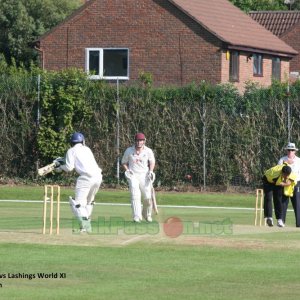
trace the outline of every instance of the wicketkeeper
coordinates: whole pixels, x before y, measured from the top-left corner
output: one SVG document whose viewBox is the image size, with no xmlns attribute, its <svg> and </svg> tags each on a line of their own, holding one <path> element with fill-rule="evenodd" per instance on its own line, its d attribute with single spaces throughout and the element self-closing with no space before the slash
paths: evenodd
<svg viewBox="0 0 300 300">
<path fill-rule="evenodd" d="M 72 147 L 67 151 L 65 159 L 65 164 L 61 164 L 55 169 L 70 172 L 75 169 L 79 176 L 76 181 L 75 194 L 75 199 L 69 197 L 71 208 L 80 225 L 80 232 L 92 232 L 91 223 L 91 216 L 93 209 L 95 196 L 100 187 L 102 180 L 102 171 L 99 167 L 90 148 L 85 145 L 85 140 L 83 134 L 78 132 L 72 134 L 70 141 Z"/>
<path fill-rule="evenodd" d="M 155 159 L 153 151 L 149 147 L 145 146 L 146 139 L 144 133 L 137 133 L 135 136 L 135 144 L 132 146 L 126 149 L 122 159 L 122 164 L 125 170 L 125 175 L 128 181 L 131 195 L 131 204 L 133 221 L 140 223 L 143 217 L 148 222 L 152 222 L 152 205 L 151 194 L 152 186 L 155 176 L 153 172 L 155 165 Z M 141 199 L 143 199 L 143 207 L 142 204 Z"/>
</svg>

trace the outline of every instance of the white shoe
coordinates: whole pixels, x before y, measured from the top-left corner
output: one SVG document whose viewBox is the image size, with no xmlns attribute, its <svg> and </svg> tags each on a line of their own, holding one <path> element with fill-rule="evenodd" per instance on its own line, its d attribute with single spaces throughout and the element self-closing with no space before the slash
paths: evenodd
<svg viewBox="0 0 300 300">
<path fill-rule="evenodd" d="M 273 224 L 273 219 L 269 217 L 270 218 L 267 218 L 266 222 L 269 227 L 271 227 L 275 224 Z"/>
<path fill-rule="evenodd" d="M 285 227 L 285 225 L 282 220 L 283 219 L 278 219 L 277 224 L 278 227 Z"/>
<path fill-rule="evenodd" d="M 141 223 L 140 218 L 136 217 L 133 219 L 133 222 L 137 223 Z"/>
<path fill-rule="evenodd" d="M 152 222 L 152 216 L 151 218 L 150 216 L 146 218 L 146 221 L 150 223 Z"/>
</svg>

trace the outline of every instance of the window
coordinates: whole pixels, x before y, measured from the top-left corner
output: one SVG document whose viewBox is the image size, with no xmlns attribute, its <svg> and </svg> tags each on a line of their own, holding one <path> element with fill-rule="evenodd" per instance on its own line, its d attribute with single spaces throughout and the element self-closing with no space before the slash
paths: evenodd
<svg viewBox="0 0 300 300">
<path fill-rule="evenodd" d="M 263 58 L 261 54 L 253 54 L 253 75 L 256 76 L 263 76 Z"/>
<path fill-rule="evenodd" d="M 108 80 L 117 79 L 129 80 L 129 54 L 128 56 L 129 51 L 128 49 L 110 48 L 86 48 L 86 72 L 90 73 L 92 79 L 106 79 Z"/>
<path fill-rule="evenodd" d="M 232 51 L 230 54 L 229 74 L 229 80 L 232 81 L 238 81 L 239 79 L 239 53 L 236 51 Z"/>
<path fill-rule="evenodd" d="M 272 60 L 272 79 L 281 81 L 281 61 L 279 57 L 273 57 Z"/>
</svg>

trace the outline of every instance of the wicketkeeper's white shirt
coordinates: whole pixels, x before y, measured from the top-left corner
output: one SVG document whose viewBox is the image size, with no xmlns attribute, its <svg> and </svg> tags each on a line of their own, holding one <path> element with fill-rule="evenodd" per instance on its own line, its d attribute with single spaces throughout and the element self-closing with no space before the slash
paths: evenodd
<svg viewBox="0 0 300 300">
<path fill-rule="evenodd" d="M 71 171 L 74 169 L 80 175 L 86 175 L 91 177 L 96 176 L 100 173 L 101 175 L 101 170 L 98 165 L 90 148 L 82 144 L 78 143 L 68 150 L 66 156 L 66 164 L 61 166 L 61 168 L 65 171 Z"/>
<path fill-rule="evenodd" d="M 149 171 L 149 163 L 155 163 L 155 159 L 153 151 L 148 147 L 144 146 L 142 150 L 139 154 L 136 151 L 135 146 L 134 146 L 127 148 L 123 156 L 122 160 L 122 164 L 127 164 L 129 169 L 130 170 L 135 173 L 145 173 Z"/>
</svg>

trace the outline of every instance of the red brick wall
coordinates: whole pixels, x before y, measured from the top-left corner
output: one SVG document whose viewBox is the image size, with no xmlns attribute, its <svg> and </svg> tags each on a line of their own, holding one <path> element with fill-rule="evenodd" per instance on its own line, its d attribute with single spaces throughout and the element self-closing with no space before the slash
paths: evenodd
<svg viewBox="0 0 300 300">
<path fill-rule="evenodd" d="M 254 82 L 262 86 L 267 86 L 271 85 L 272 79 L 272 57 L 268 55 L 263 55 L 263 76 L 253 76 L 253 58 L 249 58 L 250 53 L 240 52 L 239 63 L 239 82 L 232 82 L 237 87 L 240 92 L 244 92 L 245 84 L 248 81 Z M 222 56 L 222 83 L 225 83 L 229 81 L 229 60 L 226 59 L 226 53 L 227 52 L 223 51 Z M 281 58 L 281 81 L 287 81 L 289 74 L 289 60 Z"/>
<path fill-rule="evenodd" d="M 41 39 L 41 48 L 44 52 L 44 68 L 50 70 L 56 70 L 71 67 L 85 68 L 85 48 L 97 47 L 96 48 L 108 47 L 129 48 L 130 58 L 129 72 L 130 80 L 138 79 L 140 72 L 149 72 L 153 75 L 154 85 L 178 85 L 205 80 L 213 84 L 221 82 L 221 59 L 220 42 L 212 35 L 189 18 L 168 2 L 163 0 L 141 0 L 137 1 L 127 0 L 102 0 L 93 2 L 85 9 L 63 23 Z"/>
<path fill-rule="evenodd" d="M 282 36 L 280 38 L 289 45 L 299 52 L 299 54 L 293 58 L 290 62 L 290 71 L 293 72 L 299 72 L 300 74 L 300 24 L 296 24 L 292 29 Z"/>
</svg>

